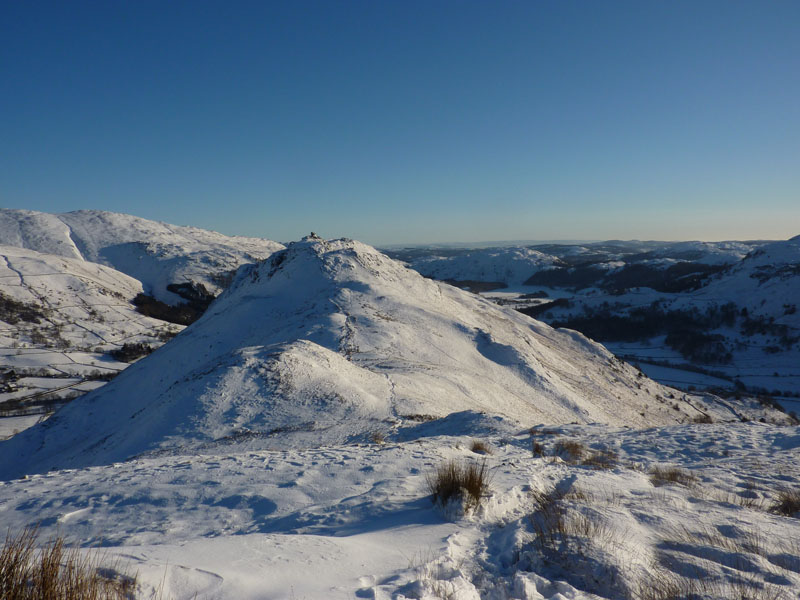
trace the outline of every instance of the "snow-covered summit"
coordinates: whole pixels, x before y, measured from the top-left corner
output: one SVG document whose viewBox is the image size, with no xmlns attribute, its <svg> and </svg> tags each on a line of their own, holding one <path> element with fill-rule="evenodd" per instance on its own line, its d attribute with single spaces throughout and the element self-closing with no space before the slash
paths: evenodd
<svg viewBox="0 0 800 600">
<path fill-rule="evenodd" d="M 166 302 L 177 302 L 179 298 L 166 290 L 168 283 L 201 282 L 210 292 L 217 293 L 221 290 L 219 278 L 242 264 L 261 260 L 282 247 L 279 243 L 259 238 L 233 237 L 193 227 L 171 225 L 124 214 L 93 210 L 84 210 L 60 214 L 53 214 L 17 209 L 0 209 L 0 243 L 70 258 L 76 258 L 112 267 L 140 281 L 146 292 Z"/>
<path fill-rule="evenodd" d="M 465 411 L 505 416 L 527 427 L 542 422 L 595 422 L 636 426 L 675 423 L 700 414 L 684 399 L 665 400 L 673 394 L 613 357 L 601 346 L 572 331 L 559 331 L 474 295 L 425 278 L 365 244 L 345 239 L 328 241 L 308 236 L 260 263 L 242 268 L 233 283 L 198 321 L 153 354 L 130 367 L 111 383 L 71 403 L 45 422 L 0 445 L 0 477 L 6 478 L 49 469 L 105 464 L 152 452 L 213 452 L 237 443 L 252 448 L 311 446 L 363 441 L 376 431 L 388 436 L 412 436 L 419 422 Z"/>
</svg>

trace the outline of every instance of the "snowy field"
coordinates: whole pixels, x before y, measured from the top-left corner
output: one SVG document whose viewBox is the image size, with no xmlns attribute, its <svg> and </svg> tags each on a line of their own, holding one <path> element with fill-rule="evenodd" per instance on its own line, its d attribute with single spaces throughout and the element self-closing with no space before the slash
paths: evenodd
<svg viewBox="0 0 800 600">
<path fill-rule="evenodd" d="M 800 434 L 796 428 L 750 423 L 677 426 L 642 430 L 596 426 L 537 427 L 534 434 L 513 421 L 475 417 L 472 435 L 446 437 L 447 419 L 429 429 L 433 435 L 413 440 L 309 449 L 141 459 L 104 466 L 56 472 L 0 483 L 0 522 L 14 530 L 39 522 L 44 536 L 58 533 L 87 549 L 99 547 L 139 576 L 138 598 L 212 599 L 443 598 L 467 599 L 674 598 L 686 596 L 645 595 L 663 589 L 707 589 L 709 598 L 726 599 L 747 588 L 754 593 L 747 598 L 796 598 L 800 582 L 800 520 L 771 512 L 781 490 L 797 490 L 800 482 Z M 490 472 L 488 496 L 468 515 L 434 506 L 425 480 L 437 466 L 448 460 L 486 462 Z M 664 483 L 651 474 L 653 467 L 679 467 L 685 477 L 682 483 Z M 487 444 L 491 454 L 477 454 L 470 449 L 475 439 Z"/>
</svg>

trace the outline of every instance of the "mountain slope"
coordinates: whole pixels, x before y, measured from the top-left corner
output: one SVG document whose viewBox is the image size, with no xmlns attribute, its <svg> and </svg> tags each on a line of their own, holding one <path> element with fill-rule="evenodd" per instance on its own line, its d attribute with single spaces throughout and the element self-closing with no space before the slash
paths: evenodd
<svg viewBox="0 0 800 600">
<path fill-rule="evenodd" d="M 0 477 L 50 469 L 108 463 L 151 452 L 212 452 L 219 446 L 245 442 L 250 447 L 316 446 L 364 440 L 374 431 L 413 436 L 414 424 L 462 410 L 508 416 L 526 426 L 541 422 L 602 422 L 620 425 L 673 424 L 701 414 L 684 399 L 666 402 L 673 394 L 616 359 L 601 346 L 572 331 L 560 331 L 458 289 L 426 279 L 367 246 L 354 241 L 307 238 L 259 264 L 241 269 L 235 282 L 198 321 L 153 354 L 130 367 L 110 384 L 70 404 L 43 424 L 26 431 L 0 446 Z"/>
<path fill-rule="evenodd" d="M 214 232 L 196 228 L 171 225 L 128 215 L 103 211 L 85 210 L 56 215 L 24 210 L 0 209 L 0 243 L 70 258 L 77 258 L 110 266 L 140 281 L 146 292 L 165 302 L 174 303 L 181 301 L 179 297 L 166 289 L 170 283 L 194 282 L 202 284 L 212 293 L 220 293 L 222 281 L 241 265 L 263 259 L 282 247 L 279 243 L 260 238 L 230 237 Z"/>
<path fill-rule="evenodd" d="M 140 282 L 111 268 L 79 259 L 63 257 L 11 246 L 0 246 L 0 371 L 5 376 L 0 382 L 0 411 L 4 414 L 9 411 L 40 411 L 46 404 L 47 390 L 66 389 L 70 391 L 54 395 L 62 398 L 101 384 L 98 380 L 111 377 L 128 364 L 111 358 L 111 354 L 129 344 L 141 349 L 159 346 L 183 327 L 147 317 L 137 312 L 130 300 L 143 290 Z M 32 400 L 39 408 L 28 403 Z"/>
<path fill-rule="evenodd" d="M 143 290 L 140 282 L 111 268 L 82 260 L 41 253 L 16 247 L 0 246 L 0 296 L 4 300 L 0 320 L 4 323 L 0 335 L 0 343 L 4 348 L 14 344 L 22 353 L 24 348 L 70 348 L 87 352 L 98 347 L 112 348 L 139 335 L 157 337 L 158 330 L 176 330 L 180 328 L 138 314 L 129 300 Z"/>
<path fill-rule="evenodd" d="M 702 296 L 712 297 L 734 302 L 747 308 L 750 313 L 774 317 L 776 321 L 790 323 L 796 327 L 800 326 L 800 315 L 795 310 L 783 316 L 789 306 L 797 304 L 800 299 L 800 235 L 787 240 L 769 243 L 752 252 L 703 290 Z"/>
</svg>

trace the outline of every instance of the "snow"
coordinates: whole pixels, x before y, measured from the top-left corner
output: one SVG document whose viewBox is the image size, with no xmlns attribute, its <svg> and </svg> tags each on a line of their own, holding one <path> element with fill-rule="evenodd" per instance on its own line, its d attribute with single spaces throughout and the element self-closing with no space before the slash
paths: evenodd
<svg viewBox="0 0 800 600">
<path fill-rule="evenodd" d="M 794 598 L 800 583 L 797 543 L 800 520 L 771 510 L 783 490 L 797 490 L 800 479 L 800 430 L 778 413 L 750 401 L 727 401 L 705 394 L 685 394 L 657 384 L 577 332 L 552 328 L 473 294 L 431 281 L 357 241 L 306 238 L 260 263 L 245 267 L 200 320 L 106 385 L 70 403 L 46 421 L 0 443 L 0 521 L 13 532 L 38 523 L 43 539 L 56 534 L 92 553 L 97 547 L 139 579 L 136 598 L 277 599 L 293 598 L 456 599 L 628 599 L 661 583 L 707 586 L 707 599 L 728 600 L 740 584 L 758 588 L 770 598 Z M 428 482 L 438 467 L 449 461 L 482 462 L 489 468 L 488 496 L 467 514 L 432 504 Z M 650 473 L 656 467 L 684 469 L 685 483 L 665 483 Z M 63 352 L 64 358 L 85 365 L 95 359 L 90 351 Z M 595 463 L 569 456 L 567 441 Z M 489 445 L 489 455 L 471 451 L 475 439 Z M 553 514 L 559 516 L 566 536 L 555 531 Z M 692 424 L 700 416 L 714 423 Z"/>
<path fill-rule="evenodd" d="M 173 303 L 180 301 L 179 297 L 165 289 L 168 284 L 192 281 L 203 284 L 209 291 L 216 294 L 222 290 L 218 277 L 224 277 L 241 265 L 263 259 L 284 246 L 279 243 L 259 238 L 231 237 L 198 228 L 172 225 L 123 214 L 92 210 L 84 210 L 56 215 L 16 209 L 0 209 L 0 244 L 25 248 L 39 252 L 98 263 L 111 267 L 140 281 L 145 291 L 163 301 Z"/>
<path fill-rule="evenodd" d="M 140 282 L 111 268 L 78 259 L 58 256 L 11 246 L 0 246 L 0 287 L 4 296 L 33 307 L 39 312 L 34 321 L 15 319 L 12 314 L 0 316 L 0 361 L 5 368 L 14 370 L 19 377 L 16 391 L 0 392 L 0 401 L 29 397 L 50 388 L 76 383 L 80 379 L 63 379 L 70 376 L 81 378 L 100 373 L 116 373 L 129 365 L 110 359 L 108 352 L 130 342 L 145 343 L 155 347 L 161 345 L 165 337 L 183 328 L 138 314 L 130 300 L 143 289 Z M 69 391 L 86 391 L 103 383 L 93 381 L 72 387 Z M 51 377 L 50 381 L 29 375 Z"/>
<path fill-rule="evenodd" d="M 473 421 L 477 425 L 465 436 L 438 435 L 404 442 L 219 454 L 142 458 L 122 463 L 56 472 L 0 483 L 0 515 L 12 530 L 40 521 L 44 537 L 57 531 L 69 541 L 89 548 L 99 545 L 138 575 L 140 599 L 159 588 L 166 598 L 282 599 L 287 598 L 434 598 L 451 591 L 453 598 L 618 598 L 669 573 L 702 574 L 707 581 L 750 579 L 788 598 L 799 585 L 795 540 L 800 532 L 800 520 L 767 511 L 780 489 L 798 485 L 798 429 L 753 423 L 678 426 L 639 430 L 596 425 L 539 427 L 534 437 L 508 420 Z M 474 513 L 449 519 L 430 502 L 425 475 L 445 460 L 483 460 L 468 449 L 475 438 L 487 442 L 493 454 L 484 456 L 491 470 L 490 494 Z M 574 537 L 558 554 L 539 547 L 535 527 L 535 494 L 556 488 L 566 494 L 567 515 L 588 515 L 597 526 L 588 537 Z M 611 470 L 597 470 L 554 457 L 557 441 L 567 439 L 618 453 Z M 696 480 L 689 485 L 654 485 L 648 473 L 652 466 L 685 468 Z M 543 444 L 545 457 L 531 456 L 531 440 Z"/>
</svg>

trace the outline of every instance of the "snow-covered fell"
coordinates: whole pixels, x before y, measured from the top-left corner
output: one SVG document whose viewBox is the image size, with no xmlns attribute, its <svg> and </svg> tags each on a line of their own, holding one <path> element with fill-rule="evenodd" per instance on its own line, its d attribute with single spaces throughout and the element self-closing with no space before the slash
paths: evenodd
<svg viewBox="0 0 800 600">
<path fill-rule="evenodd" d="M 507 248 L 495 248 L 475 250 L 468 253 L 454 256 L 439 256 L 435 255 L 422 257 L 412 262 L 411 266 L 425 276 L 440 280 L 495 282 L 501 282 L 509 286 L 519 286 L 535 272 L 559 262 L 558 258 L 527 247 L 511 247 Z"/>
<path fill-rule="evenodd" d="M 132 366 L 109 384 L 61 409 L 54 417 L 0 445 L 0 474 L 3 478 L 56 468 L 106 464 L 146 453 L 212 451 L 238 442 L 253 447 L 315 446 L 366 440 L 374 431 L 401 436 L 420 421 L 465 411 L 503 415 L 528 426 L 537 422 L 596 422 L 634 426 L 676 423 L 699 416 L 698 402 L 682 397 L 667 401 L 673 394 L 576 332 L 560 331 L 474 295 L 425 278 L 366 245 L 354 241 L 307 238 L 259 264 L 241 269 L 236 280 L 199 320 L 153 354 Z"/>
<path fill-rule="evenodd" d="M 695 295 L 696 300 L 714 299 L 719 302 L 729 301 L 747 309 L 751 316 L 760 316 L 774 319 L 776 323 L 789 325 L 796 333 L 800 333 L 800 314 L 797 310 L 797 306 L 800 302 L 800 235 L 787 240 L 769 243 L 750 253 L 730 269 L 717 278 Z"/>
<path fill-rule="evenodd" d="M 53 214 L 17 209 L 0 209 L 0 243 L 41 252 L 103 264 L 111 267 L 140 281 L 146 292 L 165 302 L 174 303 L 180 301 L 179 297 L 166 290 L 168 283 L 201 282 L 211 293 L 218 293 L 222 288 L 220 281 L 241 265 L 263 259 L 282 247 L 279 243 L 260 238 L 232 237 L 193 227 L 171 225 L 124 214 L 93 210 L 84 210 L 60 214 Z"/>
<path fill-rule="evenodd" d="M 111 375 L 128 365 L 111 359 L 107 354 L 127 343 L 142 343 L 159 347 L 167 337 L 183 328 L 147 317 L 137 312 L 130 300 L 143 290 L 140 282 L 112 268 L 75 258 L 71 258 L 10 246 L 0 246 L 0 364 L 5 371 L 12 370 L 21 378 L 12 389 L 0 392 L 0 400 L 25 398 L 48 389 L 76 383 L 75 391 L 86 390 L 87 383 L 80 383 L 82 375 L 93 374 Z"/>
</svg>

